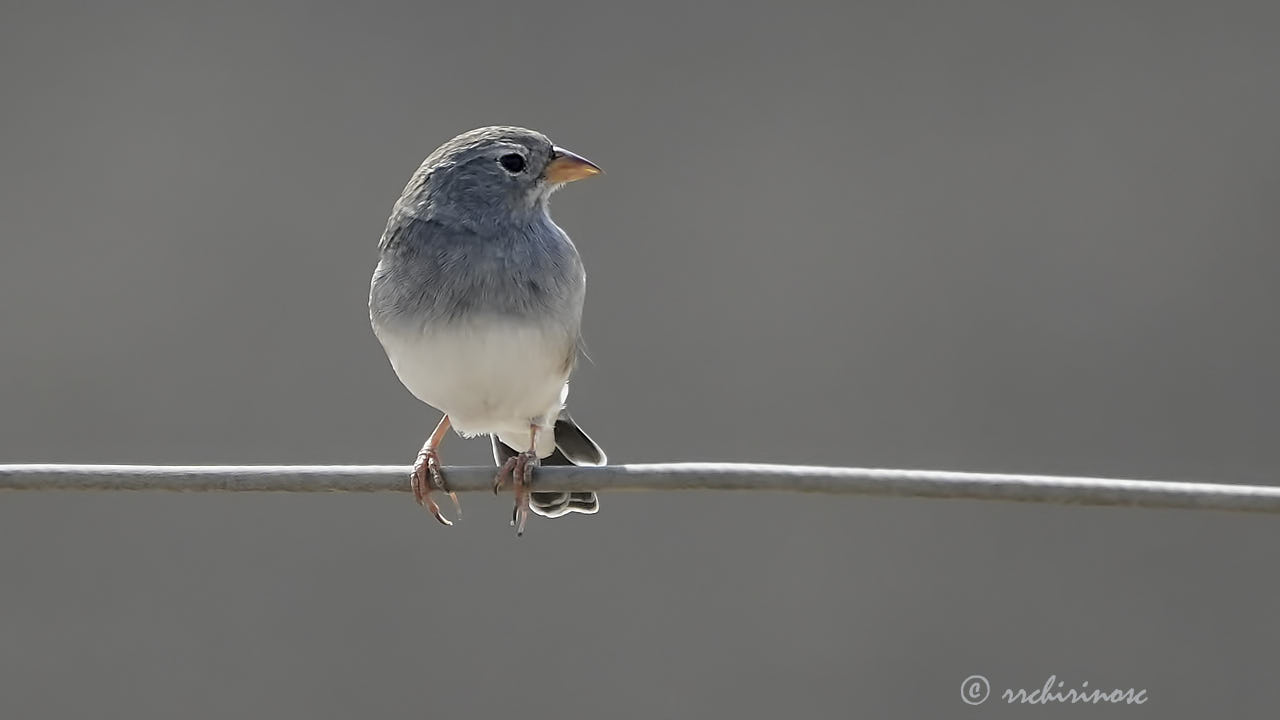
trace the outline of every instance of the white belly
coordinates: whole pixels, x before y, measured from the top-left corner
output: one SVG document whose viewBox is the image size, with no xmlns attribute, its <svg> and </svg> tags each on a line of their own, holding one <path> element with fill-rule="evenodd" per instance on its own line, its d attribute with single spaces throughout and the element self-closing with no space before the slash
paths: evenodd
<svg viewBox="0 0 1280 720">
<path fill-rule="evenodd" d="M 568 368 L 575 341 L 559 328 L 522 325 L 488 318 L 482 322 L 430 328 L 425 332 L 389 327 L 374 328 L 399 379 L 414 396 L 449 415 L 454 428 L 464 435 L 499 434 L 505 439 L 524 439 L 510 444 L 520 450 L 528 447 L 529 424 L 551 426 L 567 395 Z"/>
</svg>

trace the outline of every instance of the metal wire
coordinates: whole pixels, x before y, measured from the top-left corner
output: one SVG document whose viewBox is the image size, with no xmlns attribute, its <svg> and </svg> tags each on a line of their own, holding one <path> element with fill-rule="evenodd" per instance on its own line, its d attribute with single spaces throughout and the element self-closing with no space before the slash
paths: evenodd
<svg viewBox="0 0 1280 720">
<path fill-rule="evenodd" d="M 1028 475 L 726 463 L 676 463 L 585 467 L 547 467 L 536 470 L 535 487 L 546 490 L 651 491 L 694 490 L 746 490 L 878 496 L 1018 501 L 1057 504 L 1217 510 L 1280 513 L 1280 487 L 1269 486 Z M 18 464 L 0 466 L 0 490 L 19 491 L 143 491 L 156 490 L 198 492 L 244 491 L 259 492 L 407 492 L 409 467 L 396 465 L 268 466 L 177 466 Z M 494 467 L 451 467 L 443 469 L 450 487 L 457 492 L 492 490 Z"/>
</svg>

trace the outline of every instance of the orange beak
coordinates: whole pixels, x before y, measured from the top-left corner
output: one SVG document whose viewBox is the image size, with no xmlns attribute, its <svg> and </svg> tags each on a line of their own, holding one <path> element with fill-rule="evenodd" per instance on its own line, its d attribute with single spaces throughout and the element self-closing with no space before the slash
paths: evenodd
<svg viewBox="0 0 1280 720">
<path fill-rule="evenodd" d="M 574 153 L 559 147 L 554 147 L 551 162 L 547 165 L 544 176 L 547 181 L 554 184 L 568 183 L 595 175 L 603 172 L 598 166 L 586 159 Z"/>
</svg>

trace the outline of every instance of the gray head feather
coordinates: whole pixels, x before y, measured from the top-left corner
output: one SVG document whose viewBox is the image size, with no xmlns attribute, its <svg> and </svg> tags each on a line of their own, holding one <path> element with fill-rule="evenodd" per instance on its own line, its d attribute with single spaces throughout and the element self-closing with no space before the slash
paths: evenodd
<svg viewBox="0 0 1280 720">
<path fill-rule="evenodd" d="M 543 173 L 553 154 L 554 146 L 546 136 L 538 132 L 517 127 L 495 126 L 468 131 L 448 141 L 428 156 L 406 186 L 396 209 L 420 217 L 452 221 L 476 230 L 485 230 L 497 225 L 528 222 L 531 215 L 546 212 L 546 200 L 557 186 L 545 181 Z"/>
</svg>

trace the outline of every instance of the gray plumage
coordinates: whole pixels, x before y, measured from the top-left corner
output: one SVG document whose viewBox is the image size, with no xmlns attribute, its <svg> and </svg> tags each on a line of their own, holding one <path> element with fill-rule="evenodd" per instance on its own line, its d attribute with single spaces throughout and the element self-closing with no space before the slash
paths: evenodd
<svg viewBox="0 0 1280 720">
<path fill-rule="evenodd" d="M 369 306 L 372 325 L 398 376 L 409 390 L 450 417 L 455 430 L 465 435 L 492 434 L 495 448 L 504 447 L 512 454 L 529 449 L 529 425 L 545 427 L 535 450 L 538 457 L 604 463 L 604 454 L 561 410 L 577 354 L 585 289 L 585 270 L 573 242 L 549 217 L 548 198 L 560 185 L 548 169 L 556 158 L 578 157 L 557 148 L 541 133 L 514 127 L 488 127 L 464 133 L 435 150 L 412 177 L 394 207 L 379 245 L 380 259 L 372 279 Z M 592 513 L 599 504 L 581 497 L 565 503 L 551 497 L 559 493 L 534 493 L 532 509 L 552 516 L 575 510 Z M 572 444 L 586 442 L 594 451 L 575 446 L 567 453 L 556 449 L 561 438 Z"/>
<path fill-rule="evenodd" d="M 371 312 L 374 321 L 419 323 L 456 321 L 473 312 L 560 323 L 577 336 L 585 291 L 585 273 L 575 246 L 549 216 L 548 199 L 557 186 L 507 172 L 496 159 L 504 154 L 525 152 L 529 167 L 546 166 L 554 147 L 544 135 L 519 128 L 493 127 L 471 131 L 449 141 L 426 158 L 397 201 L 379 245 L 382 257 L 372 281 Z"/>
</svg>

